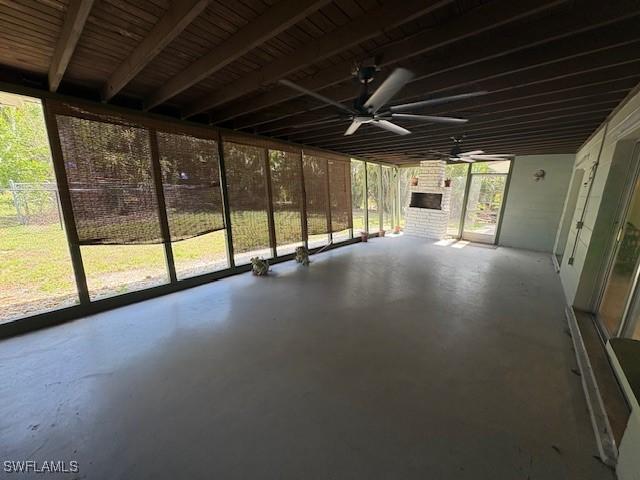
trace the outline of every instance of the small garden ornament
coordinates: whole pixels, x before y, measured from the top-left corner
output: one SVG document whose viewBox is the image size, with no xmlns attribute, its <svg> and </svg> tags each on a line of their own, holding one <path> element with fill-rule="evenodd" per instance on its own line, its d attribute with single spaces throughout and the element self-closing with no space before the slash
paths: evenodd
<svg viewBox="0 0 640 480">
<path fill-rule="evenodd" d="M 257 276 L 266 276 L 269 270 L 269 265 L 268 261 L 263 258 L 258 257 L 251 258 L 252 269 L 252 273 Z"/>
<path fill-rule="evenodd" d="M 300 246 L 296 248 L 295 253 L 295 262 L 300 263 L 305 266 L 308 266 L 310 262 L 309 257 L 309 253 L 307 248 L 303 246 Z"/>
</svg>

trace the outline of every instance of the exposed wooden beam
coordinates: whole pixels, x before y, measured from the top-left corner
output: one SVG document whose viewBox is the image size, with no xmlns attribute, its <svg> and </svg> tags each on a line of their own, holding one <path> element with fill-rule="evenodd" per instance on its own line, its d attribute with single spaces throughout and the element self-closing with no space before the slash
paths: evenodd
<svg viewBox="0 0 640 480">
<path fill-rule="evenodd" d="M 514 125 L 509 125 L 508 120 L 504 123 L 490 124 L 483 127 L 465 132 L 467 138 L 470 142 L 474 139 L 489 139 L 500 138 L 504 136 L 524 134 L 532 132 L 558 131 L 571 129 L 590 128 L 602 118 L 602 112 L 584 117 L 579 117 L 574 120 L 565 117 L 553 120 L 541 125 L 537 122 L 532 123 L 520 122 Z M 358 143 L 333 146 L 339 150 L 367 148 L 374 149 L 382 149 L 400 144 L 407 145 L 419 145 L 443 141 L 448 143 L 452 135 L 460 133 L 455 130 L 413 132 L 409 140 L 388 139 L 384 144 Z"/>
<path fill-rule="evenodd" d="M 613 24 L 594 31 L 590 31 L 542 45 L 537 45 L 524 51 L 513 52 L 497 60 L 495 55 L 486 56 L 480 55 L 481 61 L 473 61 L 471 52 L 478 53 L 482 52 L 482 46 L 475 48 L 467 42 L 455 45 L 446 50 L 446 66 L 441 69 L 439 63 L 442 56 L 424 60 L 405 66 L 416 73 L 416 79 L 407 85 L 396 99 L 395 103 L 409 101 L 430 96 L 452 94 L 455 88 L 478 88 L 479 83 L 484 82 L 527 70 L 535 72 L 545 70 L 567 71 L 567 64 L 579 71 L 590 64 L 588 54 L 597 62 L 601 63 L 608 57 L 600 52 L 606 49 L 624 49 L 627 44 L 629 50 L 637 49 L 637 45 L 633 46 L 640 38 L 637 30 L 633 29 L 634 19 L 630 19 L 618 24 Z M 277 109 L 283 111 L 282 120 L 271 119 L 267 124 L 256 130 L 261 133 L 275 132 L 277 128 L 300 123 L 294 116 L 301 111 L 308 112 L 313 111 L 332 116 L 336 111 L 314 101 L 315 107 L 309 107 L 310 99 L 303 100 L 299 100 Z M 324 90 L 324 95 L 339 102 L 349 103 L 358 93 L 351 85 L 340 85 Z M 463 63 L 458 67 L 455 62 L 459 57 Z M 474 63 L 467 63 L 463 60 L 468 60 Z M 504 88 L 508 88 L 509 79 Z"/>
<path fill-rule="evenodd" d="M 527 98 L 521 99 L 515 98 L 509 102 L 494 104 L 478 104 L 471 109 L 467 108 L 456 109 L 450 112 L 452 116 L 461 116 L 472 119 L 469 123 L 460 127 L 446 127 L 416 122 L 401 122 L 401 125 L 411 130 L 414 134 L 425 130 L 432 134 L 436 131 L 442 130 L 448 132 L 454 129 L 472 132 L 477 128 L 477 124 L 484 118 L 516 114 L 520 112 L 532 113 L 538 111 L 556 111 L 621 101 L 633 87 L 632 82 L 627 82 L 626 86 L 622 88 L 609 90 L 601 89 L 595 93 L 587 95 L 572 95 L 562 92 L 550 98 L 554 100 L 535 102 Z M 331 137 L 323 139 L 316 139 L 316 141 L 327 141 L 336 146 L 344 146 L 361 143 L 372 143 L 372 138 L 360 138 L 357 134 L 350 137 L 344 136 L 337 138 Z M 371 133 L 376 136 L 375 145 L 384 145 L 385 141 L 381 134 Z M 336 128 L 345 129 L 348 123 L 343 121 Z M 413 137 L 403 137 L 403 141 L 412 141 Z M 442 112 L 432 112 L 437 116 Z M 394 140 L 398 137 L 389 136 Z"/>
<path fill-rule="evenodd" d="M 56 91 L 66 70 L 88 17 L 93 4 L 95 0 L 70 0 L 68 4 L 66 13 L 60 36 L 57 42 L 52 58 L 48 74 L 49 89 L 52 93 Z"/>
<path fill-rule="evenodd" d="M 529 0 L 520 2 L 515 2 L 508 0 L 501 0 L 471 10 L 453 21 L 442 24 L 381 47 L 368 54 L 379 58 L 378 67 L 384 67 L 397 63 L 416 55 L 424 54 L 470 37 L 527 17 L 566 2 Z M 220 123 L 299 97 L 301 94 L 287 87 L 276 86 L 270 90 L 247 99 L 243 99 L 212 113 L 216 123 Z M 352 60 L 337 63 L 328 69 L 317 72 L 311 77 L 297 82 L 308 89 L 316 91 L 351 79 Z M 500 42 L 503 49 L 504 42 Z"/>
<path fill-rule="evenodd" d="M 304 45 L 291 54 L 280 58 L 250 75 L 246 75 L 242 78 L 222 88 L 205 95 L 186 107 L 183 113 L 184 117 L 189 117 L 240 97 L 306 66 L 313 64 L 379 35 L 383 32 L 427 14 L 455 0 L 404 0 L 400 2 L 388 2 L 371 10 L 329 33 Z"/>
<path fill-rule="evenodd" d="M 568 113 L 561 111 L 554 112 L 546 110 L 520 115 L 505 116 L 498 114 L 490 118 L 486 118 L 482 121 L 474 122 L 473 132 L 478 132 L 487 127 L 493 130 L 509 126 L 528 126 L 533 129 L 540 125 L 544 126 L 548 122 L 564 120 L 568 122 L 576 122 L 584 119 L 603 118 L 610 112 L 614 105 L 610 103 L 596 108 L 590 108 L 586 105 L 583 110 L 575 109 Z M 319 141 L 310 140 L 305 144 L 341 151 L 348 148 L 359 148 L 358 146 L 350 145 L 343 146 L 332 140 Z M 463 128 L 440 128 L 429 130 L 423 127 L 413 129 L 413 133 L 435 134 L 437 132 L 446 132 L 450 135 L 470 131 L 469 127 Z M 383 141 L 381 137 L 373 141 L 364 142 L 361 148 L 377 148 L 377 143 Z M 408 145 L 410 141 L 405 136 L 403 142 Z M 374 135 L 378 132 L 370 132 L 365 135 Z"/>
<path fill-rule="evenodd" d="M 478 73 L 483 74 L 489 73 L 492 68 L 495 74 L 490 76 L 490 81 L 482 80 L 484 76 L 479 79 L 475 79 L 466 72 L 452 73 L 449 77 L 452 86 L 458 87 L 457 81 L 461 81 L 463 86 L 477 82 L 477 86 L 484 88 L 489 91 L 508 90 L 525 87 L 539 83 L 551 82 L 566 78 L 583 78 L 586 83 L 591 75 L 599 71 L 606 74 L 606 70 L 618 67 L 627 67 L 632 68 L 640 63 L 640 51 L 632 45 L 625 48 L 616 48 L 604 51 L 582 58 L 576 58 L 562 61 L 552 66 L 545 65 L 529 70 L 525 68 L 511 75 L 503 76 L 498 73 L 500 66 L 489 65 L 485 68 L 478 69 Z M 313 138 L 343 135 L 340 129 L 329 126 L 325 129 L 318 127 L 308 132 L 295 131 L 291 128 L 277 132 L 277 136 L 288 135 L 304 142 Z M 443 88 L 441 83 L 434 82 L 433 88 L 421 91 L 449 90 L 447 86 Z M 409 98 L 415 98 L 411 93 Z"/>
<path fill-rule="evenodd" d="M 146 99 L 145 108 L 150 109 L 164 102 L 216 72 L 248 52 L 252 49 L 277 35 L 329 3 L 330 0 L 282 0 L 255 19 L 218 46 L 173 77 Z"/>
<path fill-rule="evenodd" d="M 638 2 L 634 0 L 626 0 L 604 4 L 599 0 L 576 0 L 567 14 L 561 12 L 545 18 L 543 22 L 536 22 L 536 29 L 526 29 L 521 25 L 503 25 L 498 36 L 489 31 L 480 38 L 465 42 L 466 48 L 457 49 L 458 55 L 443 55 L 435 58 L 427 64 L 431 73 L 504 55 L 569 36 L 627 18 L 638 8 Z M 440 48 L 449 44 L 448 37 L 457 42 L 467 37 L 464 30 L 477 34 L 487 29 L 476 27 L 483 22 L 474 15 L 475 11 L 471 11 L 455 21 L 452 25 L 448 24 L 424 32 L 396 43 L 377 49 L 370 54 L 380 55 L 382 59 L 381 66 L 387 66 L 413 55 L 414 52 L 423 54 L 433 49 L 432 45 Z M 299 97 L 300 93 L 284 87 L 276 87 L 263 93 L 235 102 L 227 107 L 213 112 L 216 124 Z M 317 72 L 309 78 L 297 82 L 310 90 L 317 91 L 350 79 L 350 62 L 341 62 L 328 69 Z M 492 3 L 485 8 L 514 8 L 523 2 L 506 2 L 507 6 Z M 507 9 L 505 16 L 501 17 L 503 23 L 508 21 L 511 11 Z M 243 127 L 252 126 L 253 114 Z M 494 21 L 500 25 L 499 19 L 494 12 Z M 462 31 L 458 31 L 458 25 L 464 27 Z M 483 13 L 483 6 L 476 10 Z M 331 92 L 322 92 L 330 96 Z M 528 6 L 523 3 L 523 8 Z"/>
<path fill-rule="evenodd" d="M 623 68 L 602 69 L 589 75 L 589 82 L 585 83 L 584 76 L 579 75 L 541 82 L 519 84 L 513 80 L 513 86 L 500 89 L 491 88 L 493 84 L 486 85 L 490 88 L 490 93 L 484 96 L 463 101 L 429 112 L 431 114 L 460 115 L 466 115 L 478 109 L 489 109 L 497 106 L 510 107 L 521 105 L 546 105 L 581 98 L 585 99 L 607 93 L 629 90 L 635 86 L 640 79 L 640 74 L 637 65 L 623 65 Z M 327 121 L 326 125 L 321 123 L 312 127 L 305 127 L 305 122 L 318 122 L 318 117 L 312 114 L 308 117 L 299 116 L 300 122 L 297 130 L 291 130 L 304 136 L 306 130 L 343 125 L 344 121 L 339 119 Z M 317 131 L 313 131 L 312 135 L 318 134 L 326 136 Z M 526 77 L 527 81 L 533 79 Z"/>
<path fill-rule="evenodd" d="M 512 149 L 530 146 L 542 146 L 575 144 L 579 145 L 588 136 L 588 132 L 581 134 L 575 134 L 565 137 L 558 137 L 547 139 L 525 139 L 521 141 L 513 140 L 502 142 L 489 143 L 485 142 L 477 142 L 474 144 L 468 144 L 466 148 L 475 149 L 482 149 L 490 153 L 492 151 L 496 153 L 513 153 Z M 429 154 L 424 150 L 413 150 L 411 149 L 388 151 L 377 153 L 375 152 L 367 154 L 371 156 L 383 156 L 395 153 L 400 154 L 415 154 L 427 156 Z M 446 150 L 446 145 L 442 145 L 441 150 Z M 451 146 L 449 143 L 449 150 Z"/>
<path fill-rule="evenodd" d="M 120 91 L 128 83 L 171 42 L 207 7 L 211 0 L 182 0 L 172 2 L 167 10 L 147 36 L 138 45 L 129 56 L 114 71 L 102 89 L 102 99 L 107 102 Z"/>
<path fill-rule="evenodd" d="M 480 138 L 482 137 L 470 138 L 465 138 L 465 148 L 470 145 L 469 150 L 474 149 L 474 145 L 484 145 L 489 146 L 498 143 L 504 143 L 507 141 L 521 141 L 533 139 L 540 139 L 565 138 L 573 136 L 581 136 L 585 138 L 592 132 L 593 126 L 593 124 L 563 130 L 531 131 L 511 134 L 498 137 Z M 425 138 L 420 142 L 411 142 L 404 145 L 398 144 L 379 149 L 374 149 L 354 148 L 350 151 L 364 153 L 371 153 L 388 152 L 400 150 L 405 151 L 417 151 L 440 150 L 444 147 L 448 147 L 445 152 L 451 149 L 452 143 L 450 139 L 438 139 L 437 141 Z"/>
</svg>

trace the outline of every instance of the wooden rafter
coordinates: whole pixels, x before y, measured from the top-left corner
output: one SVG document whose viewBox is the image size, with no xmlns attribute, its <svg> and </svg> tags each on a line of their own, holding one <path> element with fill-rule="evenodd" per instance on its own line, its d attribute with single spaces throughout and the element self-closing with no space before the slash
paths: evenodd
<svg viewBox="0 0 640 480">
<path fill-rule="evenodd" d="M 398 102 L 412 101 L 423 96 L 428 92 L 437 96 L 455 93 L 470 89 L 481 88 L 492 92 L 509 90 L 578 75 L 584 75 L 627 63 L 636 63 L 640 57 L 640 36 L 635 32 L 621 29 L 609 37 L 594 37 L 590 39 L 580 39 L 562 42 L 554 49 L 544 49 L 526 56 L 515 55 L 498 62 L 486 62 L 476 65 L 472 68 L 462 68 L 426 78 L 408 85 L 397 98 Z M 266 128 L 257 130 L 263 134 L 286 134 L 289 128 L 290 134 L 307 140 L 312 137 L 342 135 L 340 129 L 331 129 L 331 125 L 325 128 L 318 126 L 311 133 L 295 132 L 291 128 L 301 122 L 295 116 L 279 123 L 271 123 Z M 327 118 L 335 112 L 324 107 L 317 109 L 307 107 L 307 113 L 314 111 L 317 119 Z M 451 104 L 453 108 L 470 102 Z M 584 83 L 588 83 L 588 77 L 584 77 Z"/>
<path fill-rule="evenodd" d="M 357 18 L 332 32 L 305 45 L 291 54 L 276 60 L 258 71 L 220 89 L 207 94 L 184 108 L 183 117 L 189 117 L 235 99 L 253 91 L 265 84 L 271 83 L 295 71 L 327 58 L 362 42 L 375 37 L 385 31 L 429 13 L 452 2 L 454 0 L 405 0 L 401 2 L 391 2 L 375 8 L 364 14 L 362 18 Z"/>
<path fill-rule="evenodd" d="M 117 67 L 104 85 L 101 96 L 103 100 L 108 101 L 114 96 L 129 82 L 198 16 L 207 6 L 211 0 L 181 0 L 172 3 L 169 8 L 151 31 L 135 49 L 128 58 Z"/>
<path fill-rule="evenodd" d="M 66 70 L 79 39 L 94 2 L 94 0 L 70 0 L 68 5 L 64 22 L 61 33 L 55 48 L 52 58 L 48 75 L 49 90 L 52 92 L 56 91 Z"/>
<path fill-rule="evenodd" d="M 283 0 L 247 25 L 223 43 L 170 79 L 161 87 L 150 95 L 145 102 L 145 108 L 150 109 L 162 103 L 216 72 L 257 46 L 272 38 L 317 10 L 327 4 L 331 0 Z"/>
<path fill-rule="evenodd" d="M 527 0 L 516 2 L 509 0 L 501 0 L 496 3 L 486 4 L 467 13 L 455 21 L 423 31 L 388 45 L 383 46 L 370 53 L 379 59 L 378 66 L 382 68 L 431 51 L 503 26 L 567 2 L 554 0 Z M 220 110 L 211 112 L 216 124 L 238 117 L 246 115 L 300 96 L 301 94 L 291 88 L 278 86 L 270 90 L 245 100 L 235 102 Z M 351 79 L 352 62 L 348 60 L 316 73 L 312 77 L 297 82 L 306 88 L 315 91 L 332 86 Z M 248 120 L 239 128 L 257 125 Z M 505 46 L 502 36 L 500 36 L 500 48 L 504 50 Z"/>
<path fill-rule="evenodd" d="M 459 42 L 446 49 L 444 54 L 435 54 L 427 59 L 421 59 L 407 66 L 415 72 L 415 78 L 401 93 L 403 99 L 452 90 L 456 86 L 461 87 L 497 75 L 502 75 L 551 62 L 555 58 L 567 59 L 572 55 L 577 57 L 606 45 L 614 44 L 617 40 L 637 37 L 632 28 L 626 32 L 624 27 L 631 27 L 640 12 L 621 12 L 616 8 L 597 16 L 586 16 L 591 20 L 577 23 L 571 18 L 560 16 L 546 22 L 542 27 L 518 33 L 519 25 L 501 30 L 510 42 L 505 42 L 503 37 L 488 36 Z M 317 111 L 334 112 L 324 106 L 310 107 L 305 99 L 286 103 L 278 107 L 282 121 L 274 115 L 252 115 L 242 122 L 234 122 L 234 128 L 256 127 L 262 123 L 272 123 L 257 130 L 264 133 L 272 131 L 282 125 L 299 123 L 295 116 L 301 112 Z M 322 94 L 339 102 L 348 103 L 355 97 L 354 85 L 337 85 L 323 90 Z M 604 29 L 600 35 L 591 35 L 591 30 Z M 624 22 L 622 29 L 618 22 Z"/>
</svg>

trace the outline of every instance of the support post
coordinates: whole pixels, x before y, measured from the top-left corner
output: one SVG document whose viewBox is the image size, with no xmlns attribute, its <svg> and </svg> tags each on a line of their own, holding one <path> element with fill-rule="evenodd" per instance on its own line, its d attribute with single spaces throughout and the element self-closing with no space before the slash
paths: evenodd
<svg viewBox="0 0 640 480">
<path fill-rule="evenodd" d="M 369 202 L 368 193 L 368 163 L 363 161 L 364 171 L 364 231 L 368 233 L 369 232 L 368 217 L 368 200 Z"/>
<path fill-rule="evenodd" d="M 277 255 L 276 235 L 275 231 L 274 214 L 272 192 L 271 173 L 270 168 L 269 149 L 265 147 L 264 152 L 265 182 L 267 197 L 268 228 L 269 232 L 269 240 L 272 256 L 274 259 Z"/>
<path fill-rule="evenodd" d="M 16 210 L 17 219 L 19 224 L 22 225 L 27 224 L 23 216 L 21 211 L 20 200 L 17 194 L 17 190 L 15 182 L 13 180 L 9 180 L 9 190 L 11 191 L 12 195 L 13 202 Z"/>
<path fill-rule="evenodd" d="M 46 99 L 43 103 L 44 115 L 49 142 L 52 155 L 52 160 L 57 186 L 60 193 L 60 199 L 68 244 L 79 300 L 81 305 L 89 305 L 90 299 L 84 267 L 82 260 L 80 247 L 67 179 L 64 162 L 55 115 Z"/>
<path fill-rule="evenodd" d="M 171 242 L 171 237 L 167 214 L 162 178 L 161 163 L 160 165 L 157 137 L 156 131 L 149 129 L 149 139 L 150 145 L 152 170 L 156 195 L 158 206 L 158 212 L 161 232 L 165 254 L 170 283 L 177 283 L 177 277 Z"/>
<path fill-rule="evenodd" d="M 383 191 L 382 170 L 382 166 L 378 164 L 378 202 L 377 209 L 378 207 L 379 224 L 378 231 L 380 232 L 383 228 L 384 225 L 383 220 L 383 212 L 384 208 L 383 207 L 384 203 L 383 196 Z"/>
<path fill-rule="evenodd" d="M 352 193 L 351 170 L 351 160 L 347 161 L 349 162 L 345 162 L 345 178 L 348 198 L 349 206 L 348 224 L 349 230 L 349 238 L 353 239 L 354 235 L 353 228 L 353 204 Z"/>
<path fill-rule="evenodd" d="M 233 241 L 229 203 L 228 191 L 226 173 L 226 169 L 224 155 L 223 139 L 220 131 L 218 129 L 217 143 L 220 181 L 224 220 L 225 225 L 226 237 L 225 235 L 228 260 L 230 269 L 235 269 L 235 265 Z"/>
<path fill-rule="evenodd" d="M 333 233 L 331 211 L 330 181 L 329 176 L 330 178 L 330 171 L 329 162 L 326 158 L 324 161 L 326 166 L 326 188 L 327 206 L 327 210 L 326 214 L 327 216 L 328 238 L 329 244 L 333 244 Z"/>
<path fill-rule="evenodd" d="M 308 230 L 307 215 L 306 192 L 304 172 L 304 153 L 302 149 L 300 151 L 300 170 L 301 192 L 302 199 L 301 200 L 301 216 L 302 237 L 305 248 L 309 249 L 308 248 Z"/>
</svg>

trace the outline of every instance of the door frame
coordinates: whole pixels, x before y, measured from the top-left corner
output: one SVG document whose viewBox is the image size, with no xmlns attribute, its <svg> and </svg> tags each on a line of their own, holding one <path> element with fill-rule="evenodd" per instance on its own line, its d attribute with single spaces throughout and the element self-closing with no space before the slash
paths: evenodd
<svg viewBox="0 0 640 480">
<path fill-rule="evenodd" d="M 458 223 L 457 234 L 456 232 L 455 238 L 459 240 L 462 238 L 463 225 L 464 221 L 464 217 L 466 213 L 466 207 L 469 189 L 471 170 L 471 163 L 465 163 L 467 170 L 465 176 L 465 184 L 461 206 L 460 217 Z M 451 164 L 456 165 L 459 163 L 449 162 Z"/>
<path fill-rule="evenodd" d="M 503 215 L 507 199 L 515 159 L 507 160 L 505 161 L 509 161 L 509 168 L 507 173 L 472 173 L 472 163 L 469 164 L 466 183 L 459 229 L 459 238 L 465 240 L 492 245 L 497 245 L 498 243 L 502 225 Z M 464 233 L 464 226 L 466 219 L 469 191 L 473 175 L 479 176 L 488 175 L 502 175 L 506 176 L 505 182 L 505 186 L 496 224 L 496 231 L 492 242 L 483 242 L 469 237 L 465 238 Z"/>
<path fill-rule="evenodd" d="M 614 264 L 621 245 L 622 234 L 625 226 L 625 221 L 630 210 L 635 188 L 640 178 L 640 141 L 634 145 L 631 162 L 631 171 L 620 200 L 620 206 L 615 225 L 611 234 L 612 235 L 608 250 L 604 273 L 602 277 L 593 311 L 600 333 L 607 339 L 620 336 L 629 326 L 629 312 L 640 306 L 634 304 L 639 303 L 637 289 L 640 278 L 640 255 L 636 262 L 629 294 L 625 301 L 625 305 L 619 325 L 614 334 L 610 335 L 600 318 L 599 312 Z"/>
</svg>

